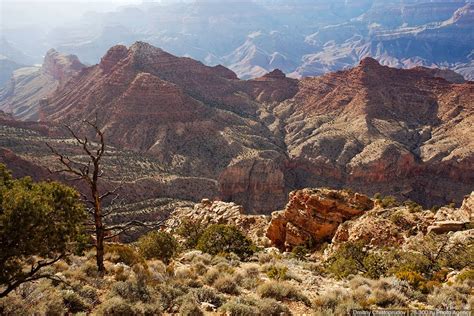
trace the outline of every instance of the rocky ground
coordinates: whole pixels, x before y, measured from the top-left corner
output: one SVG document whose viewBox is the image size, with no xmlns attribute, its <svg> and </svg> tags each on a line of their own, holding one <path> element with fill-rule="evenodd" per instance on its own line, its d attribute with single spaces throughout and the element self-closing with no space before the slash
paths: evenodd
<svg viewBox="0 0 474 316">
<path fill-rule="evenodd" d="M 202 315 L 344 315 L 353 308 L 380 309 L 386 308 L 411 309 L 472 309 L 474 231 L 472 225 L 474 193 L 467 197 L 460 209 L 445 207 L 438 210 L 424 210 L 414 203 L 399 205 L 391 197 L 372 199 L 356 193 L 324 189 L 306 189 L 292 193 L 286 209 L 269 216 L 245 215 L 240 205 L 204 199 L 201 203 L 191 205 L 175 204 L 166 224 L 169 232 L 174 233 L 182 221 L 188 220 L 199 226 L 207 227 L 212 224 L 225 224 L 237 226 L 260 247 L 254 255 L 244 260 L 231 253 L 214 256 L 197 250 L 181 250 L 170 262 L 141 258 L 138 244 L 108 244 L 106 251 L 106 276 L 98 277 L 95 268 L 93 250 L 57 263 L 50 269 L 67 282 L 59 283 L 45 280 L 26 284 L 0 301 L 1 314 L 12 315 L 38 314 L 57 315 L 67 313 L 79 315 L 154 315 L 159 314 Z M 360 240 L 372 252 L 394 250 L 403 258 L 405 253 L 425 255 L 420 245 L 439 245 L 427 243 L 432 238 L 446 238 L 439 256 L 444 258 L 431 274 L 416 272 L 421 263 L 413 258 L 406 262 L 411 265 L 395 272 L 386 271 L 377 275 L 361 271 L 344 275 L 334 262 L 348 259 L 337 252 L 347 244 L 357 245 Z M 450 257 L 444 253 L 458 251 L 460 244 L 465 251 Z M 394 258 L 384 262 L 379 256 L 378 263 L 395 264 Z M 299 247 L 303 245 L 305 252 L 294 251 Z M 313 247 L 307 242 L 312 238 Z"/>
<path fill-rule="evenodd" d="M 44 280 L 25 284 L 8 296 L 0 300 L 0 312 L 5 315 L 61 315 L 65 314 L 86 315 L 203 315 L 344 315 L 354 308 L 377 309 L 469 309 L 473 307 L 474 231 L 472 224 L 474 193 L 466 197 L 461 207 L 446 206 L 436 210 L 426 210 L 411 201 L 400 204 L 392 196 L 371 198 L 348 190 L 342 191 L 321 188 L 292 191 L 286 208 L 269 216 L 246 215 L 241 205 L 204 199 L 199 203 L 184 202 L 162 199 L 136 205 L 137 210 L 146 210 L 165 220 L 165 230 L 176 236 L 180 245 L 171 259 L 143 258 L 141 243 L 109 243 L 106 248 L 106 275 L 99 278 L 95 265 L 94 250 L 88 250 L 81 256 L 73 255 L 49 268 L 63 282 Z M 189 247 L 190 232 L 179 231 L 184 222 L 193 224 L 186 229 L 211 227 L 215 224 L 231 225 L 240 229 L 255 245 L 256 252 L 249 257 L 240 257 L 232 252 L 213 255 Z M 118 217 L 128 217 L 123 213 L 116 213 Z"/>
</svg>

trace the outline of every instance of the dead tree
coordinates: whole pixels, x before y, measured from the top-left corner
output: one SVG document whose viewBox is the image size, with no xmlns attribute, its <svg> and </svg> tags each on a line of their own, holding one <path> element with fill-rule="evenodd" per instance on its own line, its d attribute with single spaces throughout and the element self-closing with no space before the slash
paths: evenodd
<svg viewBox="0 0 474 316">
<path fill-rule="evenodd" d="M 87 158 L 87 162 L 82 162 L 71 158 L 67 155 L 61 153 L 50 144 L 46 143 L 52 153 L 56 156 L 63 167 L 62 169 L 49 172 L 67 174 L 74 177 L 69 180 L 82 181 L 88 185 L 89 193 L 80 192 L 84 203 L 90 207 L 86 208 L 93 219 L 89 225 L 93 227 L 92 231 L 88 231 L 95 235 L 96 261 L 97 267 L 100 275 L 103 275 L 105 271 L 104 260 L 104 245 L 105 241 L 116 237 L 134 227 L 138 226 L 152 228 L 159 226 L 162 222 L 152 225 L 148 225 L 139 221 L 133 221 L 119 225 L 109 226 L 105 225 L 104 218 L 111 214 L 113 210 L 104 211 L 104 202 L 108 199 L 109 205 L 113 205 L 119 197 L 118 192 L 122 185 L 121 183 L 111 191 L 102 192 L 99 181 L 104 174 L 101 165 L 106 149 L 104 134 L 98 126 L 97 122 L 94 123 L 87 120 L 83 122 L 90 128 L 92 128 L 97 139 L 95 143 L 90 141 L 87 136 L 81 137 L 71 128 L 67 125 L 66 128 L 79 146 Z"/>
</svg>

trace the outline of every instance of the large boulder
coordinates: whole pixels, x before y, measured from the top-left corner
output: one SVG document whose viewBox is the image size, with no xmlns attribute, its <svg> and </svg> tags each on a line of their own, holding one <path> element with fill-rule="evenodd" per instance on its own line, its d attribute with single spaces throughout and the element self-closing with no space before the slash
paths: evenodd
<svg viewBox="0 0 474 316">
<path fill-rule="evenodd" d="M 292 247 L 305 244 L 309 242 L 320 243 L 331 240 L 340 224 L 348 220 L 361 215 L 374 207 L 374 202 L 367 196 L 345 190 L 341 191 L 326 189 L 305 189 L 290 192 L 290 200 L 284 211 L 278 211 L 273 213 L 271 222 L 267 230 L 267 236 L 272 242 L 276 246 L 281 249 L 291 249 Z"/>
</svg>

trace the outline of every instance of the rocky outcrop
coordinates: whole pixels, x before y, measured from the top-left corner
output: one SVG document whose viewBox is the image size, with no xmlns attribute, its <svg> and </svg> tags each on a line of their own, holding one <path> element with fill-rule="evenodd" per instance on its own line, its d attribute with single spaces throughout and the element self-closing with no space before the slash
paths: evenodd
<svg viewBox="0 0 474 316">
<path fill-rule="evenodd" d="M 389 246 L 402 246 L 408 243 L 416 236 L 422 236 L 430 233 L 441 234 L 452 232 L 457 236 L 472 235 L 472 215 L 474 196 L 474 192 L 470 195 L 466 197 L 462 206 L 458 208 L 443 207 L 435 212 L 428 210 L 419 210 L 415 212 L 409 206 L 401 206 L 388 208 L 384 208 L 379 205 L 361 216 L 343 223 L 339 226 L 325 254 L 328 255 L 337 249 L 345 242 L 353 242 L 362 241 L 369 247 L 381 248 Z"/>
<path fill-rule="evenodd" d="M 439 209 L 434 218 L 434 221 L 430 227 L 428 227 L 428 232 L 432 232 L 437 234 L 441 234 L 452 231 L 459 231 L 467 229 L 471 226 L 474 221 L 473 215 L 474 211 L 474 191 L 470 195 L 466 196 L 461 207 L 459 209 L 455 209 L 447 207 L 443 207 Z"/>
<path fill-rule="evenodd" d="M 285 159 L 282 143 L 266 126 L 258 122 L 259 103 L 255 99 L 254 92 L 269 102 L 278 102 L 296 92 L 296 81 L 281 76 L 253 83 L 248 83 L 238 80 L 232 72 L 221 67 L 208 67 L 189 58 L 179 58 L 143 42 L 138 42 L 128 48 L 119 45 L 110 49 L 99 65 L 88 68 L 63 87 L 41 107 L 42 120 L 63 123 L 67 122 L 75 128 L 81 128 L 77 117 L 94 119 L 97 114 L 111 144 L 121 148 L 147 154 L 161 161 L 169 173 L 218 180 L 222 200 L 238 202 L 254 213 L 269 212 L 283 205 L 287 190 L 285 186 L 282 163 Z M 272 193 L 276 198 L 267 199 Z"/>
<path fill-rule="evenodd" d="M 194 207 L 186 207 L 176 208 L 170 215 L 165 224 L 168 230 L 178 227 L 183 220 L 188 220 L 206 226 L 214 224 L 219 224 L 232 225 L 238 227 L 258 245 L 268 245 L 268 240 L 264 235 L 267 226 L 269 222 L 269 217 L 261 215 L 246 215 L 243 207 L 232 202 L 228 203 L 220 201 L 212 201 L 208 199 L 204 199 L 199 203 L 195 204 Z"/>
<path fill-rule="evenodd" d="M 288 154 L 292 159 L 292 170 L 296 177 L 296 187 L 347 187 L 371 195 L 380 192 L 385 195 L 394 195 L 403 200 L 409 198 L 427 206 L 448 204 L 451 198 L 457 201 L 472 190 L 474 158 L 473 153 L 474 143 L 471 137 L 467 137 L 466 131 L 471 131 L 474 118 L 474 87 L 471 82 L 454 84 L 442 79 L 434 78 L 432 74 L 421 69 L 401 70 L 380 65 L 375 59 L 365 58 L 356 68 L 319 77 L 300 80 L 298 94 L 274 108 L 274 113 L 283 123 Z M 446 187 L 456 188 L 447 191 Z"/>
<path fill-rule="evenodd" d="M 290 193 L 290 200 L 284 211 L 280 211 L 272 213 L 272 219 L 267 231 L 266 235 L 272 242 L 276 246 L 281 249 L 287 249 L 296 246 L 310 243 L 317 244 L 331 240 L 340 224 L 348 220 L 361 215 L 374 207 L 374 202 L 366 196 L 348 191 L 341 191 L 325 189 L 305 189 L 296 191 Z"/>
<path fill-rule="evenodd" d="M 289 189 L 285 186 L 285 174 L 284 165 L 278 161 L 278 156 L 274 159 L 262 159 L 242 160 L 226 168 L 219 176 L 219 188 L 221 198 L 226 201 L 239 201 L 251 213 L 257 213 L 261 209 L 272 210 L 277 209 L 286 203 L 286 197 Z"/>
<path fill-rule="evenodd" d="M 414 70 L 417 70 L 422 71 L 436 78 L 442 78 L 452 83 L 465 83 L 466 81 L 464 77 L 458 73 L 452 70 L 448 69 L 433 68 L 419 67 L 415 67 Z"/>
</svg>

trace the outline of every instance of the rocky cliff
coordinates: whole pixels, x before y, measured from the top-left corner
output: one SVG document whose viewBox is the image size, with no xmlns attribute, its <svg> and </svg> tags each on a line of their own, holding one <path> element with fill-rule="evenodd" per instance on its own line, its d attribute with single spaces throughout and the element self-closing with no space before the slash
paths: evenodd
<svg viewBox="0 0 474 316">
<path fill-rule="evenodd" d="M 328 255 L 345 243 L 362 241 L 369 247 L 398 247 L 408 243 L 415 235 L 440 234 L 465 231 L 472 234 L 474 192 L 466 196 L 460 208 L 444 207 L 438 210 L 425 210 L 412 202 L 401 204 L 385 205 L 376 199 L 370 199 L 366 196 L 346 190 L 314 189 L 305 189 L 295 191 L 290 194 L 288 203 L 283 211 L 274 212 L 267 228 L 266 235 L 273 245 L 283 250 L 290 250 L 296 246 L 304 246 L 310 248 L 316 248 L 323 243 L 330 243 L 325 253 Z"/>
<path fill-rule="evenodd" d="M 272 242 L 275 245 L 281 249 L 290 249 L 295 246 L 301 245 L 312 246 L 331 240 L 339 226 L 344 222 L 348 220 L 361 215 L 374 207 L 373 201 L 366 196 L 348 191 L 341 191 L 325 189 L 302 189 L 304 190 L 295 191 L 290 194 L 289 201 L 284 211 L 280 211 L 272 213 L 272 219 L 267 231 L 266 235 Z"/>
</svg>

